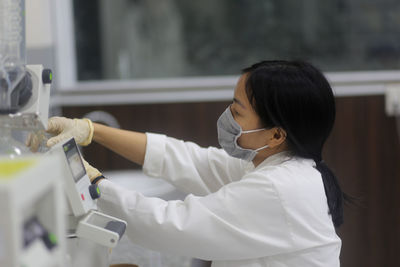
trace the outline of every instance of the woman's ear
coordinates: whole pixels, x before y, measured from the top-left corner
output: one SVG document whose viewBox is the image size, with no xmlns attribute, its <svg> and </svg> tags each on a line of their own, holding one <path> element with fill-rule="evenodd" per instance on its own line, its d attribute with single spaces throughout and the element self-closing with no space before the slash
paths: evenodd
<svg viewBox="0 0 400 267">
<path fill-rule="evenodd" d="M 287 134 L 285 130 L 279 127 L 275 127 L 271 129 L 272 133 L 272 135 L 269 141 L 269 147 L 274 147 L 278 146 L 282 144 L 286 141 Z"/>
</svg>

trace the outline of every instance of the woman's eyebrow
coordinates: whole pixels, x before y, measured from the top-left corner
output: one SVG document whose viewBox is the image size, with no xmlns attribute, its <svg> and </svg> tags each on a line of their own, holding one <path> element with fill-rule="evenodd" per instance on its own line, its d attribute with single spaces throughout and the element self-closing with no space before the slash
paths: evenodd
<svg viewBox="0 0 400 267">
<path fill-rule="evenodd" d="M 246 108 L 237 98 L 233 98 L 233 102 L 237 103 L 238 104 L 244 109 L 246 109 Z"/>
</svg>

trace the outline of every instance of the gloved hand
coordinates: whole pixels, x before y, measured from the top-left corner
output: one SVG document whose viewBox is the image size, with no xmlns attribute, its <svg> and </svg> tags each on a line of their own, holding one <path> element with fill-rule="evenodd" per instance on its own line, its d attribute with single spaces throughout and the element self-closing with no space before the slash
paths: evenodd
<svg viewBox="0 0 400 267">
<path fill-rule="evenodd" d="M 97 169 L 91 166 L 86 160 L 82 158 L 83 163 L 87 174 L 91 182 L 96 178 L 102 175 L 102 173 Z"/>
<path fill-rule="evenodd" d="M 44 131 L 37 131 L 39 132 L 29 133 L 29 134 L 25 142 L 26 146 L 33 152 L 37 152 L 39 149 L 39 147 L 41 144 L 45 139 L 45 135 Z"/>
<path fill-rule="evenodd" d="M 54 145 L 63 140 L 68 139 L 74 137 L 77 144 L 84 146 L 89 145 L 92 141 L 94 130 L 92 122 L 88 119 L 84 118 L 85 119 L 70 119 L 63 117 L 51 117 L 48 122 L 48 127 L 46 131 L 56 136 L 50 138 L 47 142 L 47 146 L 50 147 Z"/>
</svg>

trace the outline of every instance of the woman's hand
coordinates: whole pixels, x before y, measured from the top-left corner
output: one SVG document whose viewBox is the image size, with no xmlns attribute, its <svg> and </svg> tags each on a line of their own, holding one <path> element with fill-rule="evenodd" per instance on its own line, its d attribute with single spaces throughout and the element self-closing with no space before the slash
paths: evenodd
<svg viewBox="0 0 400 267">
<path fill-rule="evenodd" d="M 97 168 L 95 168 L 89 164 L 86 160 L 82 158 L 83 163 L 87 174 L 91 182 L 96 178 L 103 175 L 102 174 Z"/>
<path fill-rule="evenodd" d="M 44 132 L 42 131 L 37 131 L 39 132 L 34 132 L 30 133 L 25 141 L 25 145 L 29 148 L 31 152 L 35 152 L 34 153 L 38 151 L 41 144 L 41 143 L 45 137 L 44 136 Z"/>
<path fill-rule="evenodd" d="M 51 134 L 56 135 L 47 141 L 47 146 L 50 147 L 56 144 L 61 141 L 74 137 L 77 144 L 84 146 L 89 145 L 91 142 L 93 137 L 94 129 L 92 122 L 88 119 L 70 119 L 63 117 L 51 117 L 48 122 L 48 127 L 46 131 Z"/>
</svg>

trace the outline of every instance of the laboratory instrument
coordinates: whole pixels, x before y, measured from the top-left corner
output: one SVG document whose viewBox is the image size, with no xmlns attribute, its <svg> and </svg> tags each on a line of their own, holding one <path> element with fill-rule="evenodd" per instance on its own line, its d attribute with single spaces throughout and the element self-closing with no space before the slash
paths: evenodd
<svg viewBox="0 0 400 267">
<path fill-rule="evenodd" d="M 46 129 L 47 127 L 48 116 L 51 84 L 52 80 L 52 72 L 48 69 L 44 69 L 42 65 L 27 65 L 24 81 L 15 89 L 10 93 L 11 99 L 10 106 L 0 106 L 0 123 L 3 128 L 7 128 L 23 130 L 31 130 Z"/>
<path fill-rule="evenodd" d="M 100 191 L 97 185 L 91 183 L 89 178 L 86 173 L 82 160 L 81 155 L 75 140 L 72 138 L 54 146 L 48 153 L 52 155 L 62 155 L 64 164 L 63 169 L 63 179 L 64 187 L 68 201 L 68 233 L 70 238 L 83 238 L 104 246 L 111 248 L 115 247 L 125 231 L 126 227 L 126 222 L 117 218 L 105 214 L 101 212 L 97 211 L 96 199 L 100 197 Z"/>
<path fill-rule="evenodd" d="M 99 197 L 98 187 L 91 185 L 81 161 L 79 151 L 74 141 L 61 144 L 49 152 L 50 156 L 32 155 L 22 142 L 17 141 L 16 135 L 23 131 L 34 132 L 46 130 L 49 113 L 50 88 L 53 77 L 51 70 L 44 69 L 42 65 L 26 65 L 25 48 L 25 0 L 0 0 L 0 166 L 0 206 L 2 213 L 0 220 L 0 266 L 36 267 L 81 266 L 109 266 L 95 260 L 89 250 L 105 254 L 99 247 L 110 248 L 115 246 L 125 231 L 126 223 L 120 220 L 97 211 L 95 198 Z M 80 262 L 76 260 L 78 253 L 85 253 L 86 262 Z M 8 170 L 14 170 L 19 170 L 9 175 Z M 68 200 L 65 204 L 65 195 Z"/>
<path fill-rule="evenodd" d="M 24 86 L 24 82 L 29 82 L 25 70 L 26 61 L 25 52 L 25 4 L 24 0 L 1 0 L 0 3 L 0 83 L 0 104 L 1 112 L 8 113 L 12 112 L 17 107 L 11 103 L 12 94 L 18 91 L 29 92 L 28 86 Z"/>
<path fill-rule="evenodd" d="M 50 93 L 50 89 L 52 78 L 52 74 L 50 70 L 45 70 L 42 65 L 28 65 L 26 68 L 25 78 L 24 82 L 20 83 L 18 88 L 11 93 L 11 107 L 0 106 L 0 155 L 6 156 L 13 158 L 21 156 L 29 153 L 29 149 L 27 149 L 25 145 L 14 138 L 13 132 L 20 131 L 34 131 L 43 130 L 47 127 Z"/>
<path fill-rule="evenodd" d="M 2 213 L 0 217 L 0 266 L 15 267 L 63 267 L 65 262 L 66 248 L 65 237 L 65 218 L 64 203 L 65 199 L 62 187 L 62 161 L 60 157 L 52 157 L 41 155 L 32 155 L 11 159 L 7 157 L 0 157 L 0 209 Z"/>
</svg>

